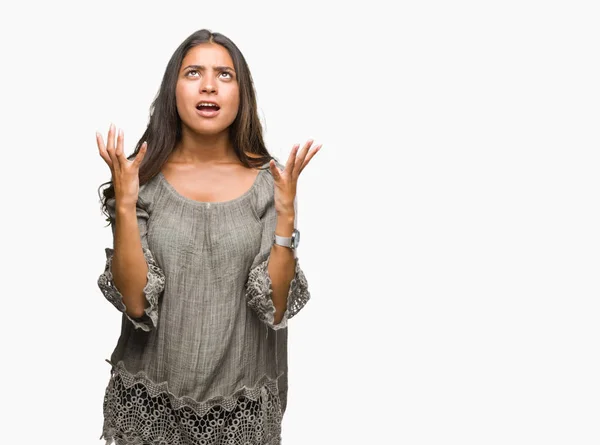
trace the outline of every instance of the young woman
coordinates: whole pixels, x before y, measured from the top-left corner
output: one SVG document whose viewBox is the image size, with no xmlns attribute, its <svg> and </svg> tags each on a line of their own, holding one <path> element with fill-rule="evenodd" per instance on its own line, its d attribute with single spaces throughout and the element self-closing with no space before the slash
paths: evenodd
<svg viewBox="0 0 600 445">
<path fill-rule="evenodd" d="M 245 445 L 280 444 L 281 422 L 287 403 L 287 323 L 310 299 L 306 278 L 295 254 L 300 238 L 295 224 L 297 178 L 321 146 L 313 146 L 313 140 L 293 147 L 284 167 L 268 153 L 263 140 L 252 79 L 247 63 L 236 45 L 222 34 L 201 30 L 190 35 L 175 51 L 168 63 L 157 97 L 153 100 L 148 126 L 129 158 L 124 155 L 124 135 L 111 124 L 106 145 L 101 135 L 97 133 L 97 146 L 113 177 L 103 194 L 103 207 L 113 230 L 113 248 L 106 248 L 106 267 L 97 282 L 103 294 L 122 314 L 121 335 L 109 361 L 112 371 L 103 402 L 104 421 L 101 437 L 109 444 L 236 444 Z"/>
</svg>

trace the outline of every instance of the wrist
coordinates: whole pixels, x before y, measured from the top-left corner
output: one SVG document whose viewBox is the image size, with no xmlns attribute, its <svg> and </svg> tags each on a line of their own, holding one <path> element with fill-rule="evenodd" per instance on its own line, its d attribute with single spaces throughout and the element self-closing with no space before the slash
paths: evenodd
<svg viewBox="0 0 600 445">
<path fill-rule="evenodd" d="M 277 214 L 285 216 L 286 215 L 294 215 L 296 210 L 294 205 L 294 201 L 292 200 L 293 201 L 278 202 L 276 206 L 275 206 Z"/>
<path fill-rule="evenodd" d="M 115 207 L 115 212 L 120 213 L 127 213 L 131 212 L 131 209 L 135 209 L 136 205 L 135 201 L 132 203 L 118 203 Z"/>
<path fill-rule="evenodd" d="M 295 215 L 291 214 L 292 215 L 283 215 L 279 214 L 277 217 L 277 221 L 275 231 L 276 235 L 284 237 L 291 237 L 294 229 Z"/>
<path fill-rule="evenodd" d="M 135 210 L 136 208 L 136 204 L 134 203 L 132 204 L 117 204 L 115 208 L 115 212 L 118 214 L 126 214 L 131 213 L 132 209 Z"/>
<path fill-rule="evenodd" d="M 277 220 L 290 221 L 294 221 L 295 219 L 295 211 L 292 209 L 291 211 L 279 212 L 277 212 Z"/>
</svg>

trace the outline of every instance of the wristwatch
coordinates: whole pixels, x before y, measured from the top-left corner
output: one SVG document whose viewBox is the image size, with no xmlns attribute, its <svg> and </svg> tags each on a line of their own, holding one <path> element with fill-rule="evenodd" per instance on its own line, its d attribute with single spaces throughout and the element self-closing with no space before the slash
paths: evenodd
<svg viewBox="0 0 600 445">
<path fill-rule="evenodd" d="M 295 249 L 298 247 L 300 240 L 300 232 L 296 229 L 294 229 L 291 237 L 284 237 L 276 235 L 274 236 L 274 240 L 275 244 L 293 249 Z"/>
</svg>

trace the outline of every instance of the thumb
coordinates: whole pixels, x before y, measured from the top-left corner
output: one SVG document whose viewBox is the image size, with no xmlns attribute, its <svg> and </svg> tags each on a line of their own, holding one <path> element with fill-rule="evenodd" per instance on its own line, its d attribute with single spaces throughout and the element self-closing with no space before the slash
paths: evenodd
<svg viewBox="0 0 600 445">
<path fill-rule="evenodd" d="M 279 169 L 276 164 L 274 160 L 271 160 L 269 164 L 270 170 L 275 180 L 279 180 L 281 176 Z"/>
<path fill-rule="evenodd" d="M 147 142 L 144 142 L 141 146 L 134 160 L 135 167 L 139 169 L 140 166 L 144 158 L 147 151 Z"/>
</svg>

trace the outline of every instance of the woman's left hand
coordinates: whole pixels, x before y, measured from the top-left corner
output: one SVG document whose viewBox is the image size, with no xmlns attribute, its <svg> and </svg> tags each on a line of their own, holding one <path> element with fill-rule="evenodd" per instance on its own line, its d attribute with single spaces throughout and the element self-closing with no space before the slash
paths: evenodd
<svg viewBox="0 0 600 445">
<path fill-rule="evenodd" d="M 294 201 L 296 194 L 297 182 L 300 174 L 313 157 L 321 148 L 322 144 L 318 145 L 311 150 L 314 140 L 309 139 L 305 144 L 301 150 L 299 150 L 299 144 L 294 145 L 288 159 L 283 171 L 278 168 L 274 160 L 271 160 L 269 167 L 274 178 L 275 194 L 275 208 L 278 215 L 294 215 Z"/>
</svg>

